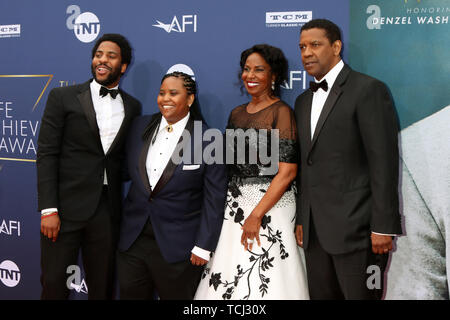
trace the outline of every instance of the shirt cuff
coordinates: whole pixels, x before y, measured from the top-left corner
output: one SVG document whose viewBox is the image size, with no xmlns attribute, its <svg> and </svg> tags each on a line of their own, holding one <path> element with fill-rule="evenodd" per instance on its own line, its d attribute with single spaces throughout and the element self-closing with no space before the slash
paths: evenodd
<svg viewBox="0 0 450 320">
<path fill-rule="evenodd" d="M 41 210 L 41 215 L 48 213 L 57 212 L 58 212 L 58 209 L 56 208 L 47 208 L 49 209 L 45 209 Z"/>
<path fill-rule="evenodd" d="M 201 258 L 207 261 L 209 261 L 210 257 L 210 251 L 200 248 L 196 246 L 192 249 L 192 251 L 191 252 Z"/>
<path fill-rule="evenodd" d="M 374 232 L 372 231 L 373 234 L 381 235 L 392 236 L 399 236 L 396 234 L 387 234 Z"/>
</svg>

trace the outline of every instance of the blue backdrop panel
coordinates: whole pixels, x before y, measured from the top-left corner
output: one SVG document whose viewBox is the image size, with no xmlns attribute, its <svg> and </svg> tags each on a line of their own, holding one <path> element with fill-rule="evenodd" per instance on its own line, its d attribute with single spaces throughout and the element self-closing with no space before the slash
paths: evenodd
<svg viewBox="0 0 450 320">
<path fill-rule="evenodd" d="M 192 70 L 198 83 L 198 95 L 202 111 L 210 126 L 224 129 L 229 112 L 236 106 L 250 99 L 241 93 L 238 78 L 240 53 L 254 44 L 267 43 L 282 48 L 290 63 L 290 77 L 282 92 L 282 99 L 292 106 L 297 95 L 303 91 L 310 79 L 303 70 L 298 47 L 299 33 L 303 15 L 314 18 L 325 17 L 334 21 L 342 27 L 345 44 L 348 38 L 349 22 L 349 1 L 318 0 L 310 1 L 286 0 L 277 2 L 266 0 L 232 1 L 173 0 L 169 1 L 55 1 L 48 0 L 34 1 L 17 0 L 0 2 L 0 147 L 0 299 L 38 299 L 40 294 L 39 216 L 37 212 L 35 163 L 38 131 L 48 93 L 52 88 L 83 82 L 90 78 L 91 52 L 95 39 L 104 33 L 122 33 L 129 39 L 134 49 L 134 60 L 122 82 L 122 88 L 138 98 L 143 104 L 145 114 L 157 112 L 156 97 L 162 76 L 175 64 L 184 64 Z M 86 297 L 82 288 L 76 299 Z"/>
</svg>

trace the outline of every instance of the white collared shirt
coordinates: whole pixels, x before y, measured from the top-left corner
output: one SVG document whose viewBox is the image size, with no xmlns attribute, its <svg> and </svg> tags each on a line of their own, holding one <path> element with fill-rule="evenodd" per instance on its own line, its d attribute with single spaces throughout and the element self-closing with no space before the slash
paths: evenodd
<svg viewBox="0 0 450 320">
<path fill-rule="evenodd" d="M 120 92 L 114 100 L 110 94 L 103 97 L 100 96 L 100 91 L 101 85 L 94 80 L 90 84 L 91 94 L 101 141 L 104 153 L 107 153 L 117 134 L 120 128 L 124 118 L 124 110 L 123 101 Z M 104 180 L 104 184 L 107 185 L 107 176 L 105 168 Z M 107 89 L 118 89 L 118 85 L 117 87 Z"/>
<path fill-rule="evenodd" d="M 326 80 L 328 85 L 328 90 L 325 92 L 321 87 L 315 92 L 313 94 L 311 113 L 311 140 L 313 139 L 316 126 L 324 105 L 334 83 L 337 77 L 341 71 L 344 66 L 343 60 L 340 60 L 320 81 Z M 314 82 L 320 82 L 316 78 Z"/>
<path fill-rule="evenodd" d="M 124 110 L 123 101 L 120 92 L 114 100 L 109 94 L 103 97 L 101 97 L 99 92 L 101 87 L 94 79 L 90 84 L 91 90 L 91 94 L 97 121 L 97 124 L 99 128 L 99 132 L 104 152 L 106 154 L 115 138 L 119 130 L 124 118 Z M 117 85 L 116 87 L 107 89 L 118 89 Z"/>
<path fill-rule="evenodd" d="M 153 143 L 151 143 L 147 154 L 146 167 L 147 174 L 151 188 L 154 189 L 170 159 L 185 128 L 189 118 L 190 114 L 189 111 L 186 116 L 174 124 L 172 126 L 172 131 L 168 133 L 167 128 L 168 123 L 164 117 L 162 117 L 157 131 L 152 138 Z M 205 260 L 209 261 L 210 251 L 194 246 L 191 252 Z"/>
<path fill-rule="evenodd" d="M 152 138 L 153 143 L 151 143 L 148 152 L 146 163 L 146 168 L 151 188 L 154 189 L 170 159 L 185 128 L 189 118 L 190 114 L 189 111 L 186 116 L 174 124 L 172 125 L 173 131 L 168 133 L 167 128 L 168 124 L 165 118 L 162 116 L 157 133 L 156 131 Z"/>
</svg>

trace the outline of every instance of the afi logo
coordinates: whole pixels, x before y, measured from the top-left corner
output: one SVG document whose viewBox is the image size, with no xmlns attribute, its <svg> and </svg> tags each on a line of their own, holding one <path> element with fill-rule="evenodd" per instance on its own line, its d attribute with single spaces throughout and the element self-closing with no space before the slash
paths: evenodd
<svg viewBox="0 0 450 320">
<path fill-rule="evenodd" d="M 285 89 L 290 90 L 294 89 L 294 82 L 299 82 L 299 84 L 302 88 L 303 90 L 306 89 L 306 71 L 297 70 L 293 70 L 289 72 L 289 76 L 287 81 L 284 82 L 281 86 L 281 87 Z"/>
<path fill-rule="evenodd" d="M 81 271 L 79 266 L 77 265 L 70 265 L 69 267 L 68 265 L 66 272 L 67 274 L 71 274 L 68 278 L 66 282 L 66 285 L 69 290 L 73 290 L 73 289 L 78 293 L 82 292 L 83 293 L 87 294 L 88 292 L 88 288 L 86 284 L 84 279 L 81 279 Z"/>
<path fill-rule="evenodd" d="M 188 25 L 192 25 L 193 31 L 193 32 L 197 32 L 197 15 L 183 15 L 181 19 L 181 25 L 180 22 L 176 16 L 174 16 L 170 24 L 166 24 L 161 22 L 157 20 L 155 21 L 159 24 L 155 24 L 152 26 L 160 28 L 164 30 L 168 33 L 173 32 L 171 31 L 183 33 L 186 32 L 186 26 Z"/>
<path fill-rule="evenodd" d="M 69 30 L 74 30 L 74 33 L 78 40 L 82 42 L 87 43 L 94 41 L 97 37 L 100 32 L 100 22 L 98 18 L 94 13 L 88 12 L 81 13 L 80 7 L 76 5 L 71 5 L 67 7 L 66 13 L 71 15 L 66 19 L 66 25 Z"/>
<path fill-rule="evenodd" d="M 5 233 L 3 234 L 11 235 L 15 234 L 20 237 L 21 236 L 20 221 L 14 221 L 10 220 L 10 221 L 3 220 L 1 224 L 0 225 L 0 234 Z"/>
<path fill-rule="evenodd" d="M 5 286 L 10 287 L 15 287 L 20 281 L 21 276 L 20 271 L 18 267 L 14 262 L 9 260 L 6 260 L 1 263 L 0 264 L 0 280 Z"/>
</svg>

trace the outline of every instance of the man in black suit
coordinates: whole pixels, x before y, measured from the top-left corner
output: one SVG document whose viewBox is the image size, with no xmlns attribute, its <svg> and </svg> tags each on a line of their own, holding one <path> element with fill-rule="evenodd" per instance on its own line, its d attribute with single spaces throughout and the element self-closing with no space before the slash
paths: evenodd
<svg viewBox="0 0 450 320">
<path fill-rule="evenodd" d="M 67 299 L 69 294 L 67 268 L 72 265 L 76 265 L 80 247 L 82 254 L 89 299 L 107 299 L 112 298 L 113 271 L 121 207 L 122 166 L 124 144 L 128 129 L 133 119 L 141 113 L 141 105 L 137 100 L 118 88 L 120 79 L 129 66 L 132 56 L 132 50 L 126 38 L 118 34 L 105 34 L 96 43 L 92 51 L 92 72 L 94 79 L 82 84 L 54 89 L 50 92 L 43 116 L 38 140 L 37 161 L 38 191 L 38 205 L 41 212 L 41 267 L 42 299 Z"/>
<path fill-rule="evenodd" d="M 339 28 L 329 20 L 315 19 L 302 26 L 299 45 L 304 68 L 315 80 L 308 89 L 298 97 L 295 103 L 295 110 L 300 144 L 301 160 L 299 169 L 300 189 L 298 199 L 296 229 L 297 243 L 305 249 L 309 289 L 311 299 L 376 299 L 381 297 L 384 271 L 394 235 L 401 233 L 400 218 L 398 204 L 398 144 L 397 140 L 398 126 L 394 107 L 388 90 L 382 82 L 353 70 L 340 59 L 342 44 Z"/>
</svg>

